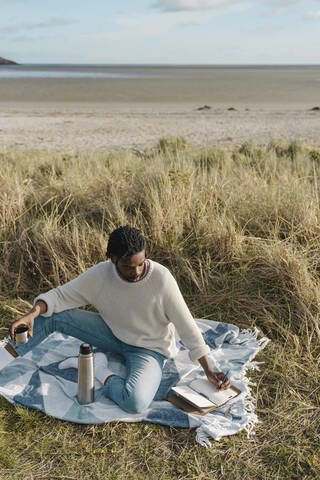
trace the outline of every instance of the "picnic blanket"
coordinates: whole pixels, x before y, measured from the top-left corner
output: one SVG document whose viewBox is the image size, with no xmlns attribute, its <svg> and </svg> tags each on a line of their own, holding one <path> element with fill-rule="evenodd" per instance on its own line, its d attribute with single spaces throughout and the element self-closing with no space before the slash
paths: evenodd
<svg viewBox="0 0 320 480">
<path fill-rule="evenodd" d="M 255 400 L 251 393 L 251 384 L 245 374 L 249 368 L 259 369 L 258 362 L 252 361 L 258 351 L 265 347 L 269 340 L 265 338 L 258 340 L 258 329 L 240 331 L 236 325 L 200 319 L 196 320 L 206 343 L 211 347 L 209 357 L 215 371 L 230 371 L 231 382 L 243 392 L 217 410 L 204 416 L 187 413 L 164 399 L 169 395 L 172 386 L 189 384 L 192 380 L 205 374 L 199 364 L 191 362 L 186 349 L 177 335 L 176 341 L 179 352 L 175 358 L 166 360 L 164 367 L 162 380 L 154 400 L 148 409 L 140 414 L 129 414 L 121 409 L 103 394 L 102 384 L 96 379 L 95 384 L 95 401 L 88 405 L 79 405 L 77 398 L 77 368 L 63 368 L 65 359 L 78 356 L 81 340 L 57 332 L 53 333 L 25 356 L 17 358 L 0 371 L 0 394 L 13 404 L 39 410 L 49 415 L 65 421 L 87 424 L 95 424 L 113 421 L 138 422 L 142 421 L 178 427 L 196 428 L 196 441 L 204 446 L 210 446 L 210 438 L 217 440 L 224 436 L 238 433 L 244 429 L 248 436 L 254 432 L 254 427 L 258 420 L 255 410 Z M 108 362 L 112 371 L 125 377 L 125 365 L 121 356 L 108 352 Z M 100 350 L 94 349 L 95 354 Z"/>
</svg>

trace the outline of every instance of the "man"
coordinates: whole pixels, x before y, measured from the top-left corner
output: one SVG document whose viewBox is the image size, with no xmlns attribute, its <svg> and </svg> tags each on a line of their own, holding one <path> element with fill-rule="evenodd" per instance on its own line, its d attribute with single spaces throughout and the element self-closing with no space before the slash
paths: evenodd
<svg viewBox="0 0 320 480">
<path fill-rule="evenodd" d="M 184 300 L 175 280 L 167 268 L 145 257 L 145 241 L 140 231 L 132 227 L 124 226 L 112 232 L 108 241 L 107 256 L 110 260 L 98 263 L 73 280 L 38 296 L 34 302 L 34 306 L 29 313 L 15 321 L 10 328 L 11 340 L 0 353 L 0 368 L 11 361 L 14 356 L 23 355 L 47 337 L 51 332 L 57 331 L 73 336 L 102 349 L 120 354 L 125 358 L 127 372 L 125 379 L 113 373 L 108 367 L 106 359 L 95 374 L 104 385 L 105 394 L 127 412 L 138 413 L 146 409 L 152 401 L 160 384 L 163 366 L 166 358 L 173 358 L 177 354 L 174 332 L 176 328 L 193 361 L 199 361 L 209 381 L 223 390 L 231 385 L 229 380 L 222 384 L 224 372 L 213 372 L 207 356 L 209 350 Z M 30 338 L 27 344 L 15 345 L 14 330 L 20 325 L 27 325 Z M 76 308 L 92 304 L 99 313 L 90 312 Z"/>
</svg>

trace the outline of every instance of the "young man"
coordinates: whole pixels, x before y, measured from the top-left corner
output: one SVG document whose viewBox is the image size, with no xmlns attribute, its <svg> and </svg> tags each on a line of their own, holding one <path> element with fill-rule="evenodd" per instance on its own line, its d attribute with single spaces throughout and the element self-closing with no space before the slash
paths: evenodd
<svg viewBox="0 0 320 480">
<path fill-rule="evenodd" d="M 14 322 L 10 328 L 11 341 L 0 353 L 0 368 L 11 361 L 15 355 L 23 355 L 53 332 L 57 331 L 73 336 L 102 349 L 120 354 L 125 358 L 127 371 L 125 379 L 113 373 L 108 367 L 106 359 L 100 365 L 96 376 L 104 384 L 105 394 L 127 412 L 134 413 L 142 412 L 149 406 L 155 396 L 161 380 L 163 364 L 166 358 L 173 358 L 177 354 L 174 332 L 175 327 L 188 350 L 191 360 L 200 362 L 209 381 L 223 389 L 230 387 L 229 379 L 222 386 L 223 372 L 214 372 L 210 366 L 207 356 L 209 350 L 184 300 L 175 280 L 167 268 L 145 257 L 145 241 L 139 230 L 124 225 L 111 233 L 107 249 L 107 256 L 111 260 L 98 263 L 73 280 L 38 296 L 31 311 Z M 21 325 L 28 325 L 29 341 L 25 344 L 15 345 L 14 330 Z M 92 304 L 99 313 L 94 313 L 76 308 Z"/>
</svg>

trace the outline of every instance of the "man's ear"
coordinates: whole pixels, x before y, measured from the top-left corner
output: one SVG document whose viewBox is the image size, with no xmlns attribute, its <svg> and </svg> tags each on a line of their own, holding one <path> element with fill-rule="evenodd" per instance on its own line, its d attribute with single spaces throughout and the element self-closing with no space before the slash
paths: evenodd
<svg viewBox="0 0 320 480">
<path fill-rule="evenodd" d="M 118 257 L 114 255 L 110 255 L 110 258 L 113 264 L 114 263 L 116 266 L 118 259 Z"/>
</svg>

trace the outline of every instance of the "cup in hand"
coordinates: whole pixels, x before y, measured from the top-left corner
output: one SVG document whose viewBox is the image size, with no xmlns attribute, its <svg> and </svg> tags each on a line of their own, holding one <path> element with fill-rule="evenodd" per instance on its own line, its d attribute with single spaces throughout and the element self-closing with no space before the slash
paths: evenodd
<svg viewBox="0 0 320 480">
<path fill-rule="evenodd" d="M 16 344 L 24 344 L 28 342 L 28 327 L 26 326 L 20 326 L 15 329 L 15 336 Z"/>
</svg>

